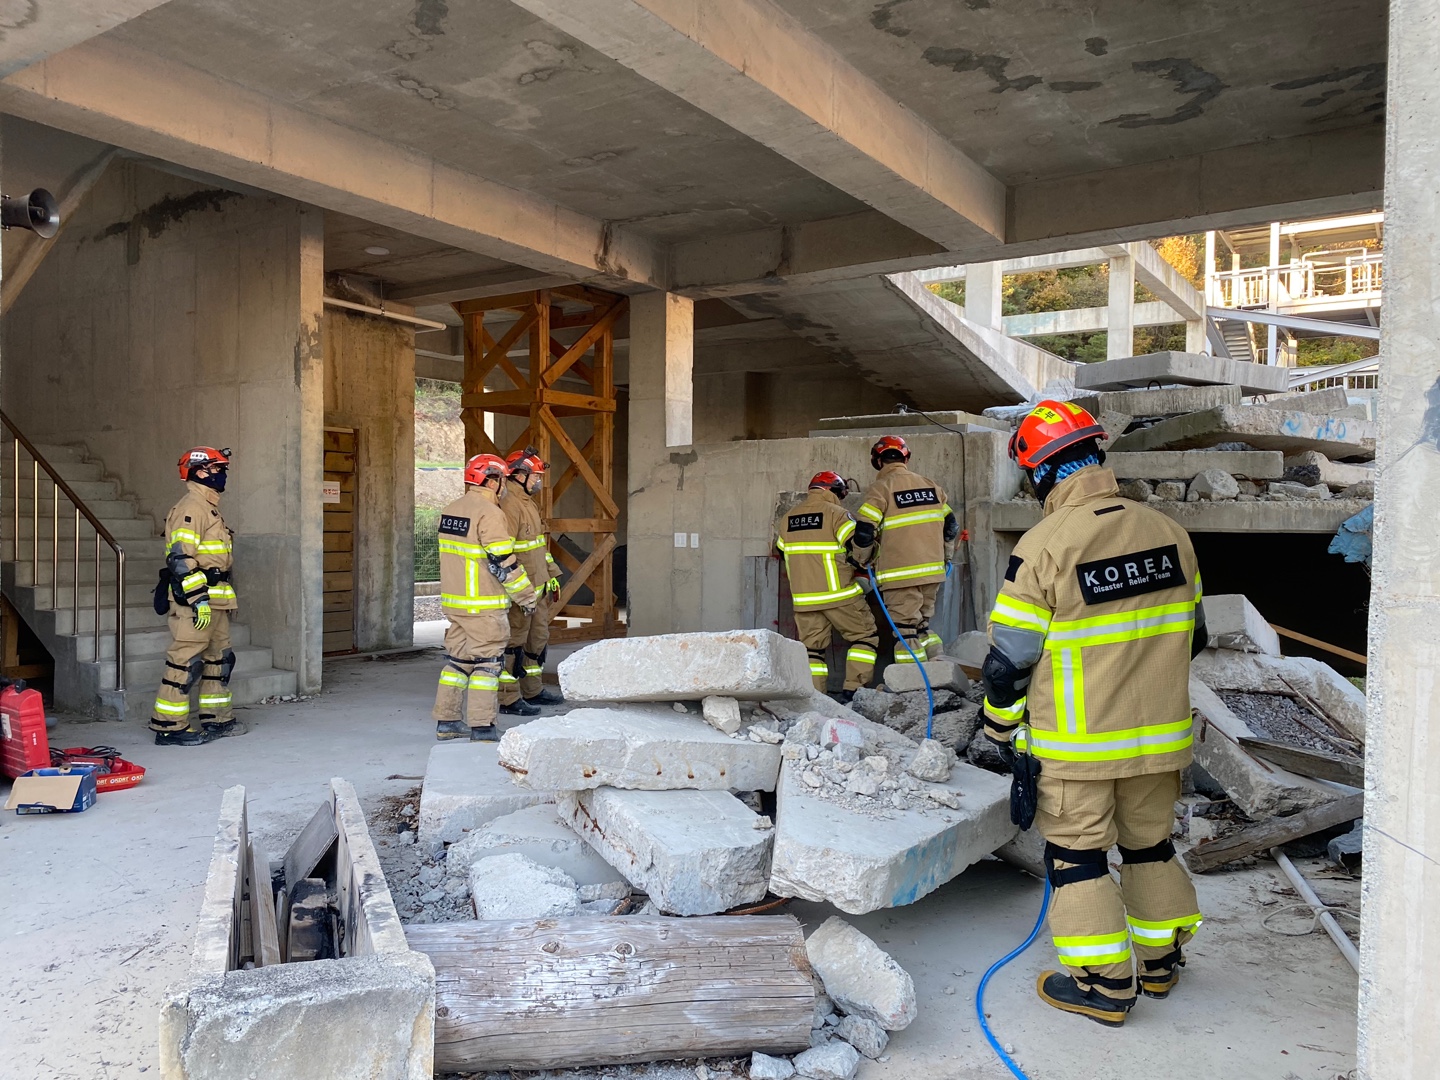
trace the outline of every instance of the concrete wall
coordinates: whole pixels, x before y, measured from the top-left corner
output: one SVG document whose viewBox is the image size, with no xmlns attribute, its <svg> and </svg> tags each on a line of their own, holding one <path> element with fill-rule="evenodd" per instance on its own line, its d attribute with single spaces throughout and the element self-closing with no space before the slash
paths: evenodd
<svg viewBox="0 0 1440 1080">
<path fill-rule="evenodd" d="M 236 535 L 236 587 L 254 641 L 272 647 L 277 667 L 299 671 L 302 691 L 319 687 L 321 579 L 321 302 L 323 282 L 323 223 L 321 213 L 285 199 L 240 196 L 124 162 L 112 166 L 78 210 L 4 321 L 3 401 L 6 412 L 37 442 L 83 442 L 159 522 L 181 492 L 175 461 L 192 444 L 230 446 L 236 456 L 222 510 Z"/>
<path fill-rule="evenodd" d="M 324 419 L 327 426 L 355 428 L 357 435 L 357 484 L 354 525 L 354 632 L 356 648 L 361 651 L 405 647 L 413 642 L 414 394 L 414 329 L 395 321 L 327 308 L 324 318 Z"/>
<path fill-rule="evenodd" d="M 833 416 L 891 412 L 897 402 L 894 392 L 872 385 L 835 362 L 827 369 L 808 368 L 799 372 L 773 371 L 729 371 L 710 373 L 697 370 L 694 379 L 694 437 L 699 444 L 756 439 L 804 438 L 818 419 Z"/>
</svg>

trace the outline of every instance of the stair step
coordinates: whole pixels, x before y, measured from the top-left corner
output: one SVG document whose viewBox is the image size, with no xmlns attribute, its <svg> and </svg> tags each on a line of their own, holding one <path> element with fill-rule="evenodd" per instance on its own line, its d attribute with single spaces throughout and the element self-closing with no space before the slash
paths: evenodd
<svg viewBox="0 0 1440 1080">
<path fill-rule="evenodd" d="M 86 499 L 81 496 L 91 514 L 107 525 L 111 520 L 130 519 L 139 516 L 138 506 L 132 501 L 114 498 L 106 499 Z M 13 529 L 15 499 L 7 493 L 0 501 L 0 520 L 5 522 Z M 39 501 L 39 516 L 42 522 L 52 518 L 53 499 L 49 493 L 42 491 Z M 27 489 L 21 494 L 20 509 L 22 523 L 27 518 L 33 519 L 33 509 L 35 502 Z M 73 523 L 75 507 L 62 495 L 58 514 L 62 520 L 69 518 Z"/>
<path fill-rule="evenodd" d="M 97 462 L 86 462 L 78 460 L 53 460 L 49 462 L 58 475 L 72 486 L 77 482 L 98 482 L 105 479 L 103 465 Z M 20 467 L 20 481 L 22 490 L 32 486 L 32 464 L 22 451 Z M 8 479 L 13 467 L 13 458 L 8 451 L 0 455 L 0 466 Z M 51 485 L 49 477 L 45 470 L 40 469 L 39 483 L 42 497 L 47 495 Z"/>
<path fill-rule="evenodd" d="M 157 537 L 154 522 L 148 516 L 103 520 L 106 529 L 118 540 L 131 539 L 152 539 Z M 58 525 L 58 534 L 55 529 L 56 523 L 47 515 L 42 512 L 39 522 L 39 535 L 43 541 L 54 535 L 59 535 L 64 542 L 71 540 L 75 534 L 73 515 L 68 516 L 62 512 Z M 22 541 L 28 541 L 35 533 L 34 519 L 21 516 L 19 534 Z M 87 541 L 93 544 L 94 532 L 87 522 L 82 521 L 80 534 L 83 547 Z M 7 539 L 14 539 L 14 520 L 4 523 L 4 531 Z"/>
<path fill-rule="evenodd" d="M 137 626 L 132 625 L 127 614 L 126 652 L 128 672 L 131 662 L 165 657 L 170 646 L 171 640 L 167 622 Z M 232 646 L 237 652 L 251 645 L 250 630 L 248 624 L 234 623 L 231 627 Z M 94 637 L 93 633 L 80 635 L 77 645 L 77 659 L 86 662 L 94 661 Z M 113 661 L 115 654 L 115 637 L 112 633 L 101 633 L 99 661 Z"/>
<path fill-rule="evenodd" d="M 165 669 L 164 653 L 145 657 L 127 657 L 125 666 L 127 686 L 158 688 Z M 235 647 L 236 660 L 235 675 L 249 674 L 270 669 L 273 662 L 273 652 L 267 647 L 245 645 Z M 107 675 L 113 678 L 113 657 L 108 661 L 101 661 L 100 665 Z"/>
<path fill-rule="evenodd" d="M 142 605 L 127 603 L 125 616 L 127 633 L 166 626 L 168 616 L 156 614 L 148 602 Z M 64 607 L 57 611 L 47 611 L 43 613 L 54 619 L 54 631 L 61 636 L 72 635 L 73 608 Z M 79 635 L 93 638 L 95 621 L 94 608 L 82 606 L 79 615 Z M 102 638 L 113 633 L 115 626 L 115 610 L 113 604 L 101 608 L 100 623 Z"/>
<path fill-rule="evenodd" d="M 30 588 L 47 588 L 51 585 L 52 564 L 48 550 L 42 550 L 39 565 L 32 568 L 28 546 L 22 553 L 20 562 L 6 559 L 12 569 L 16 586 Z M 153 589 L 163 560 L 161 555 L 134 557 L 127 549 L 126 576 L 127 588 Z M 117 579 L 114 555 L 107 546 L 102 545 L 100 572 L 100 584 L 113 586 Z M 58 582 L 61 588 L 70 587 L 75 581 L 72 552 L 62 550 L 58 563 Z M 95 575 L 93 549 L 87 553 L 82 547 L 79 578 L 82 587 L 93 586 Z"/>
<path fill-rule="evenodd" d="M 67 481 L 76 496 L 87 503 L 121 498 L 120 484 L 112 480 L 84 481 Z M 0 471 L 5 476 L 0 486 L 0 495 L 7 507 L 13 505 L 14 487 L 9 478 L 9 472 L 4 463 L 9 460 L 0 450 Z M 33 496 L 33 487 L 26 467 L 22 463 L 22 477 L 20 487 L 20 497 L 23 505 L 27 505 Z M 43 505 L 48 505 L 52 496 L 48 480 L 42 472 L 40 497 Z"/>
<path fill-rule="evenodd" d="M 86 447 L 82 444 L 36 444 L 36 448 L 40 455 L 52 464 L 63 462 L 81 462 L 87 457 Z M 21 456 L 23 461 L 26 456 L 26 451 L 22 448 Z"/>
<path fill-rule="evenodd" d="M 295 672 L 271 668 L 241 674 L 237 672 L 232 676 L 230 687 L 234 704 L 238 706 L 252 705 L 267 698 L 294 695 L 297 691 L 298 680 Z M 125 693 L 127 719 L 142 721 L 149 716 L 155 693 L 155 687 L 128 684 Z"/>
</svg>

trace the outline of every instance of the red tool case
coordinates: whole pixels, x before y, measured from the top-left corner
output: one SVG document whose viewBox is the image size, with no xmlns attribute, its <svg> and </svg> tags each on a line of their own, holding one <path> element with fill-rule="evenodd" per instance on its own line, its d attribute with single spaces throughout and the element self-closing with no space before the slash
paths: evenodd
<svg viewBox="0 0 1440 1080">
<path fill-rule="evenodd" d="M 13 779 L 31 770 L 50 767 L 51 763 L 42 696 L 38 691 L 28 689 L 23 681 L 18 680 L 5 686 L 0 692 L 0 771 Z"/>
</svg>

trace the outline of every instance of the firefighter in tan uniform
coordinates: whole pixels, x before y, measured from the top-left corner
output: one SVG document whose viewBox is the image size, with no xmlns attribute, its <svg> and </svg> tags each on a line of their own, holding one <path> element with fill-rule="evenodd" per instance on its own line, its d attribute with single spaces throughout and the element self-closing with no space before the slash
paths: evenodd
<svg viewBox="0 0 1440 1080">
<path fill-rule="evenodd" d="M 187 492 L 168 514 L 165 529 L 168 562 L 156 595 L 157 609 L 163 610 L 168 600 L 168 624 L 172 640 L 150 722 L 157 745 L 199 745 L 217 738 L 244 733 L 244 728 L 234 719 L 229 684 L 235 661 L 231 646 L 230 619 L 238 604 L 231 580 L 233 534 L 219 514 L 218 503 L 227 481 L 230 451 L 198 446 L 179 457 L 178 470 Z M 190 724 L 191 688 L 199 681 L 199 728 Z"/>
<path fill-rule="evenodd" d="M 1027 472 L 1046 515 L 1017 545 L 989 620 L 991 649 L 984 663 L 985 731 L 1010 762 L 1017 751 L 1039 763 L 1035 822 L 1044 838 L 1048 876 L 1054 892 L 1049 921 L 1063 971 L 1042 973 L 1037 989 L 1047 1004 L 1114 1026 L 1122 1024 L 1139 991 L 1163 999 L 1177 983 L 1185 945 L 1202 923 L 1194 888 L 1169 841 L 1182 770 L 1192 759 L 1192 724 L 1188 688 L 1189 662 L 1206 643 L 1197 560 L 1185 530 L 1153 509 L 1118 497 L 1114 473 L 1103 467 L 1102 428 L 1080 406 L 1046 400 L 1030 412 L 1010 441 L 1010 454 Z M 1122 861 L 1118 885 L 1110 873 L 1106 852 L 1118 843 Z"/>
<path fill-rule="evenodd" d="M 557 692 L 543 688 L 541 679 L 550 632 L 550 623 L 560 589 L 559 571 L 549 551 L 544 522 L 533 498 L 543 487 L 549 466 L 531 446 L 508 457 L 509 475 L 501 505 L 515 541 L 515 554 L 537 592 L 538 604 L 530 614 L 514 604 L 508 611 L 509 639 L 505 665 L 500 677 L 499 703 L 501 713 L 528 716 L 539 715 L 541 706 L 560 704 L 565 699 Z"/>
<path fill-rule="evenodd" d="M 442 510 L 438 526 L 442 606 L 449 621 L 444 640 L 446 662 L 440 674 L 433 714 L 439 741 L 468 736 L 471 741 L 495 741 L 499 680 L 510 630 L 507 612 L 513 602 L 527 612 L 534 611 L 538 599 L 525 570 L 514 555 L 515 540 L 500 505 L 509 468 L 497 455 L 481 454 L 470 458 L 465 470 L 465 493 Z"/>
<path fill-rule="evenodd" d="M 825 657 L 834 630 L 848 643 L 842 702 L 851 701 L 856 690 L 870 683 L 878 644 L 877 627 L 849 558 L 857 523 L 841 504 L 849 490 L 847 481 L 831 470 L 817 473 L 810 481 L 808 497 L 776 520 L 777 548 L 782 552 L 792 591 L 798 637 L 807 648 L 813 683 L 823 694 L 829 672 Z"/>
<path fill-rule="evenodd" d="M 859 562 L 871 565 L 886 609 L 913 654 L 897 645 L 894 660 L 901 663 L 923 661 L 943 648 L 940 638 L 928 630 L 939 588 L 948 574 L 960 528 L 941 487 L 907 468 L 911 453 L 903 438 L 889 434 L 876 442 L 871 451 L 871 464 L 880 473 L 865 494 L 853 545 Z"/>
</svg>

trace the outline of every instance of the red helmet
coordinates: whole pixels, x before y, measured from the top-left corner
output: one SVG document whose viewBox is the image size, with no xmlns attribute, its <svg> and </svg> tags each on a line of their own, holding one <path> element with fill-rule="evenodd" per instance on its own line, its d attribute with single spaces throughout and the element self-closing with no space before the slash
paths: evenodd
<svg viewBox="0 0 1440 1080">
<path fill-rule="evenodd" d="M 528 446 L 522 451 L 517 451 L 509 455 L 506 461 L 510 476 L 519 473 L 527 473 L 533 475 L 545 475 L 548 471 L 548 463 L 543 460 L 533 446 Z"/>
<path fill-rule="evenodd" d="M 221 449 L 205 446 L 192 448 L 181 455 L 178 462 L 179 475 L 182 480 L 189 481 L 192 470 L 202 467 L 220 465 L 229 466 L 231 452 L 229 448 Z"/>
<path fill-rule="evenodd" d="M 908 462 L 912 453 L 903 438 L 893 435 L 886 435 L 879 439 L 871 448 L 871 459 L 872 467 L 877 471 L 882 467 L 881 456 L 885 451 L 897 451 L 902 455 L 902 460 Z"/>
<path fill-rule="evenodd" d="M 465 468 L 464 479 L 465 484 L 479 486 L 489 479 L 494 478 L 503 480 L 508 475 L 508 468 L 505 461 L 497 455 L 482 453 L 470 458 Z"/>
<path fill-rule="evenodd" d="M 811 490 L 819 488 L 829 490 L 839 498 L 843 500 L 849 492 L 847 481 L 837 473 L 833 471 L 826 470 L 818 473 L 812 478 L 808 485 Z"/>
<path fill-rule="evenodd" d="M 1105 430 L 1084 408 L 1069 402 L 1046 400 L 1037 404 L 1023 420 L 1009 441 L 1009 456 L 1026 470 L 1033 469 L 1062 449 L 1089 438 L 1107 438 Z"/>
</svg>

